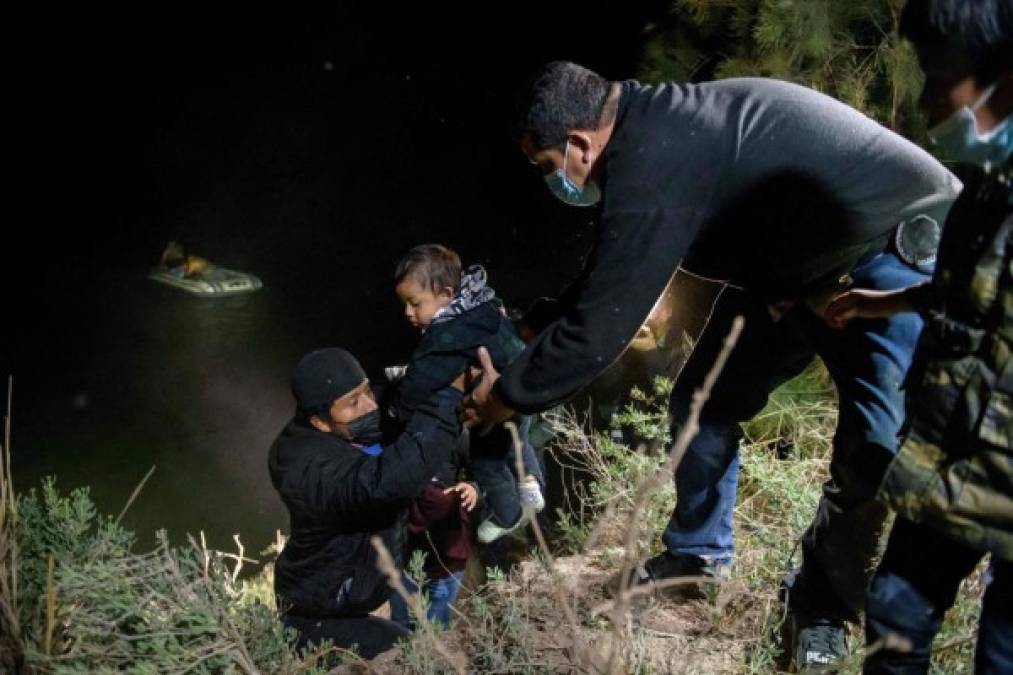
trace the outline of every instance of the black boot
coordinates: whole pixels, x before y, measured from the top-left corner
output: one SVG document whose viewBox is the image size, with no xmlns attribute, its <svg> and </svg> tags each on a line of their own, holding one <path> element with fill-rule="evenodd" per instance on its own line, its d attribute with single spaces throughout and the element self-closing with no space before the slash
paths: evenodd
<svg viewBox="0 0 1013 675">
<path fill-rule="evenodd" d="M 649 559 L 633 570 L 627 580 L 627 587 L 653 585 L 667 597 L 677 599 L 701 599 L 707 597 L 707 587 L 730 578 L 731 563 L 711 563 L 697 556 L 687 555 L 674 555 L 666 551 Z M 609 582 L 609 591 L 614 595 L 618 594 L 620 580 L 618 575 Z"/>
</svg>

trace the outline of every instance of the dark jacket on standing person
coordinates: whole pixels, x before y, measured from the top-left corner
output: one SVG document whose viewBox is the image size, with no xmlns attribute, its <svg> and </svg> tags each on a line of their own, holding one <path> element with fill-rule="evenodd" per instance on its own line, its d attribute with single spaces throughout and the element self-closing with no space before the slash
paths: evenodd
<svg viewBox="0 0 1013 675">
<path fill-rule="evenodd" d="M 391 552 L 397 565 L 401 565 L 408 504 L 449 460 L 459 437 L 458 410 L 460 394 L 449 388 L 439 395 L 419 404 L 405 431 L 377 455 L 366 454 L 360 447 L 297 420 L 290 422 L 272 445 L 268 461 L 272 482 L 290 511 L 291 535 L 275 565 L 275 588 L 281 610 L 295 615 L 318 618 L 364 615 L 376 609 L 388 598 L 389 590 L 384 575 L 377 568 L 377 555 L 369 539 L 378 534 Z"/>
<path fill-rule="evenodd" d="M 891 234 L 903 220 L 922 214 L 941 222 L 959 189 L 959 181 L 925 151 L 839 101 L 800 86 L 774 80 L 743 78 L 693 84 L 642 85 L 632 80 L 622 83 L 614 129 L 603 154 L 602 202 L 596 240 L 584 272 L 561 299 L 559 317 L 542 332 L 532 346 L 505 369 L 496 387 L 501 399 L 518 412 L 538 412 L 566 399 L 615 361 L 632 339 L 680 265 L 700 275 L 745 286 L 770 303 L 825 295 L 859 262 L 885 249 Z"/>
<path fill-rule="evenodd" d="M 946 224 L 933 281 L 910 289 L 905 295 L 926 320 L 909 378 L 908 426 L 901 449 L 886 472 L 881 493 L 903 518 L 926 524 L 975 549 L 1013 561 L 1013 168 L 1009 164 L 990 175 L 979 173 L 969 179 Z"/>
</svg>

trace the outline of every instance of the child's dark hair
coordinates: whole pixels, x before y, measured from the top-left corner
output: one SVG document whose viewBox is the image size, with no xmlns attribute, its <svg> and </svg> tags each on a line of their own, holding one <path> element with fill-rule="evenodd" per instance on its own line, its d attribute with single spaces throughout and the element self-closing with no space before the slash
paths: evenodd
<svg viewBox="0 0 1013 675">
<path fill-rule="evenodd" d="M 460 289 L 461 275 L 461 261 L 459 255 L 448 247 L 438 244 L 424 244 L 412 248 L 398 263 L 395 269 L 395 283 L 399 284 L 406 278 L 411 277 L 434 293 L 449 287 L 456 293 Z"/>
</svg>

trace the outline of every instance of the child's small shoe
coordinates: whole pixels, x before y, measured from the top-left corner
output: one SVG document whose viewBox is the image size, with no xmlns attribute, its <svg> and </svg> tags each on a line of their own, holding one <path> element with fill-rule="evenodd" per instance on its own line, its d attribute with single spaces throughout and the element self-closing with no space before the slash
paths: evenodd
<svg viewBox="0 0 1013 675">
<path fill-rule="evenodd" d="M 544 508 L 545 504 L 540 485 L 535 477 L 529 475 L 518 482 L 518 491 L 520 503 L 526 512 L 530 511 L 537 513 L 541 512 Z"/>
<path fill-rule="evenodd" d="M 479 541 L 484 544 L 490 543 L 501 537 L 523 528 L 530 522 L 532 512 L 527 509 L 524 509 L 520 518 L 514 525 L 507 527 L 503 527 L 496 524 L 492 518 L 487 519 L 480 524 L 477 530 L 477 537 Z"/>
<path fill-rule="evenodd" d="M 384 373 L 389 382 L 396 382 L 404 378 L 408 365 L 397 365 L 395 366 L 389 366 L 384 368 Z"/>
<path fill-rule="evenodd" d="M 518 521 L 512 526 L 504 527 L 496 524 L 492 518 L 487 519 L 480 524 L 477 531 L 477 538 L 482 543 L 487 544 L 501 537 L 523 528 L 531 521 L 534 514 L 544 510 L 545 504 L 540 485 L 535 477 L 529 475 L 518 482 L 518 495 L 522 509 L 522 513 Z"/>
</svg>

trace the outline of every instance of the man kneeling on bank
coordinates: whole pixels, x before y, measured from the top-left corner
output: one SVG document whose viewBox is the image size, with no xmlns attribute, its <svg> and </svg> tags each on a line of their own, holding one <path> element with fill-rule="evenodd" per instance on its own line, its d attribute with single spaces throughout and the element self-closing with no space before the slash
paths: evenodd
<svg viewBox="0 0 1013 675">
<path fill-rule="evenodd" d="M 272 482 L 290 511 L 290 537 L 275 566 L 275 593 L 284 624 L 299 631 L 299 645 L 329 640 L 337 647 L 348 648 L 356 644 L 360 655 L 368 659 L 392 647 L 408 631 L 391 621 L 369 615 L 387 600 L 390 591 L 385 576 L 377 567 L 377 554 L 369 539 L 379 536 L 400 566 L 407 505 L 449 459 L 459 436 L 458 412 L 464 376 L 418 408 L 402 434 L 389 443 L 383 443 L 379 410 L 368 380 L 357 359 L 341 348 L 312 351 L 299 362 L 292 376 L 292 389 L 297 402 L 296 414 L 272 445 L 268 461 Z"/>
</svg>

